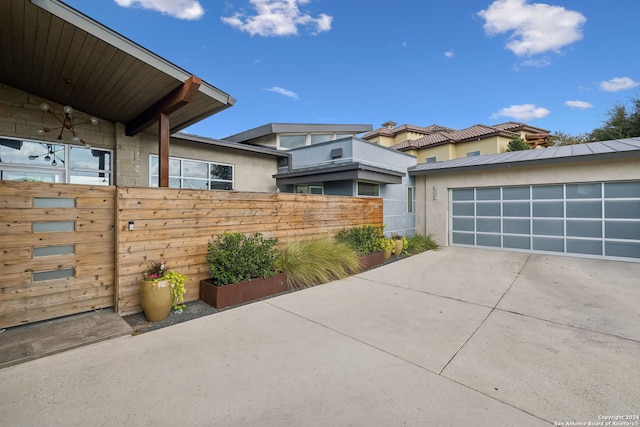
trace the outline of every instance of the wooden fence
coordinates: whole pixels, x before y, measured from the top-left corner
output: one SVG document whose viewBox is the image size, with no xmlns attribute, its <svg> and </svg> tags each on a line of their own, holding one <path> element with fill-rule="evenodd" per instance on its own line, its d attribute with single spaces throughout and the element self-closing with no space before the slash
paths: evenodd
<svg viewBox="0 0 640 427">
<path fill-rule="evenodd" d="M 127 188 L 0 181 L 0 262 L 2 278 L 0 285 L 0 327 L 7 327 L 112 306 L 121 316 L 141 311 L 138 294 L 141 276 L 149 261 L 164 259 L 170 268 L 188 276 L 186 301 L 198 300 L 198 283 L 208 276 L 206 260 L 207 243 L 217 235 L 227 231 L 260 232 L 267 237 L 277 237 L 280 244 L 296 239 L 305 239 L 334 234 L 341 229 L 364 224 L 383 225 L 383 204 L 381 199 L 289 194 L 277 194 L 147 188 Z M 129 230 L 129 222 L 133 221 L 133 230 Z"/>
<path fill-rule="evenodd" d="M 217 235 L 227 231 L 260 232 L 267 237 L 275 237 L 281 245 L 293 239 L 306 239 L 334 234 L 341 229 L 364 224 L 383 225 L 383 204 L 381 199 L 293 194 L 244 193 L 220 191 L 204 191 L 171 189 L 119 188 L 117 200 L 118 221 L 117 226 L 118 270 L 117 311 L 123 315 L 141 311 L 138 294 L 140 278 L 149 261 L 164 259 L 170 268 L 188 276 L 186 301 L 198 299 L 199 281 L 209 276 L 209 268 L 206 262 L 207 243 Z M 133 221 L 134 231 L 128 231 L 129 221 Z"/>
</svg>

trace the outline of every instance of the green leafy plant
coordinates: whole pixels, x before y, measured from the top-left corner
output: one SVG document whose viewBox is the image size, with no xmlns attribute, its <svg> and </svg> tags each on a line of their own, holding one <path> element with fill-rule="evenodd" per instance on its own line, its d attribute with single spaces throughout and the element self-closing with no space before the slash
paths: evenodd
<svg viewBox="0 0 640 427">
<path fill-rule="evenodd" d="M 265 278 L 276 274 L 275 261 L 277 254 L 275 247 L 278 239 L 266 239 L 260 232 L 247 235 L 240 232 L 228 232 L 217 236 L 215 240 L 208 243 L 208 251 L 206 259 L 210 266 L 210 271 L 213 285 L 219 286 L 246 281 L 257 277 Z"/>
<path fill-rule="evenodd" d="M 287 280 L 290 288 L 301 288 L 315 285 L 346 277 L 360 270 L 361 265 L 356 253 L 347 243 L 341 243 L 329 238 L 290 242 L 280 249 L 276 262 L 276 268 L 287 273 Z"/>
<path fill-rule="evenodd" d="M 433 239 L 431 235 L 423 235 L 417 234 L 406 238 L 405 249 L 407 255 L 413 255 L 430 250 L 435 250 L 439 248 L 439 245 Z"/>
<path fill-rule="evenodd" d="M 152 282 L 155 287 L 157 282 L 166 280 L 170 282 L 172 301 L 172 306 L 175 311 L 183 310 L 186 307 L 183 303 L 186 290 L 184 285 L 187 277 L 174 271 L 169 270 L 163 259 L 160 261 L 152 261 L 148 264 L 148 268 L 143 272 L 143 280 Z"/>
<path fill-rule="evenodd" d="M 385 238 L 380 238 L 378 242 L 378 245 L 382 251 L 387 251 L 391 250 L 396 247 L 395 246 L 395 242 L 391 239 Z"/>
<path fill-rule="evenodd" d="M 383 230 L 383 226 L 363 225 L 364 226 L 355 227 L 348 229 L 343 229 L 336 234 L 336 241 L 349 245 L 360 256 L 380 251 L 382 249 L 379 245 L 381 238 L 384 238 Z"/>
</svg>

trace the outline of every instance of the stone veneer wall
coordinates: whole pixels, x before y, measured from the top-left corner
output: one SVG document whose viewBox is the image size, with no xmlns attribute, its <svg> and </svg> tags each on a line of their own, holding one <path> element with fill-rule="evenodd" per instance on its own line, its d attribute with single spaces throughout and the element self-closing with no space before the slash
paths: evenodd
<svg viewBox="0 0 640 427">
<path fill-rule="evenodd" d="M 44 127 L 56 127 L 60 124 L 48 113 L 40 110 L 40 103 L 47 102 L 58 115 L 62 117 L 63 106 L 49 100 L 28 93 L 4 84 L 0 84 L 0 136 L 14 137 L 47 142 L 58 142 L 57 135 L 53 132 L 43 136 L 39 135 L 38 130 Z M 75 130 L 80 136 L 94 147 L 113 150 L 114 185 L 136 187 L 140 185 L 140 137 L 125 137 L 124 125 L 119 123 L 112 123 L 98 117 L 99 125 L 81 124 L 91 116 L 78 110 L 74 111 Z M 62 142 L 72 144 L 70 132 L 65 132 Z M 153 136 L 142 134 L 141 138 L 149 138 L 153 140 Z"/>
</svg>

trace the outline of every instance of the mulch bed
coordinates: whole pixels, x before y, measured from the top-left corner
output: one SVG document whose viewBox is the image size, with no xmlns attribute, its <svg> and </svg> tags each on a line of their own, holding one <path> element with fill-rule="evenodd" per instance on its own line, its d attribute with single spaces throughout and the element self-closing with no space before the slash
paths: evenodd
<svg viewBox="0 0 640 427">
<path fill-rule="evenodd" d="M 143 333 L 178 324 L 187 321 L 212 314 L 229 309 L 233 307 L 218 310 L 200 300 L 190 302 L 186 303 L 186 307 L 182 313 L 177 313 L 172 310 L 169 316 L 164 320 L 156 322 L 148 322 L 142 312 L 123 317 L 126 322 L 134 329 L 133 335 L 137 335 Z M 407 257 L 402 255 L 398 257 L 392 256 L 389 260 L 385 260 L 380 266 L 386 265 Z M 299 290 L 295 289 L 284 293 L 294 292 Z M 271 298 L 278 295 L 274 295 L 263 299 Z"/>
</svg>

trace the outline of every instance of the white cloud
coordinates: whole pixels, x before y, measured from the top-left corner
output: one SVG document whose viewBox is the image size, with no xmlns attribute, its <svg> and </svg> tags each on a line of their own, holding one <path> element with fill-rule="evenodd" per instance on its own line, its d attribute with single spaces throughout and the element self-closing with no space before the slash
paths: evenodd
<svg viewBox="0 0 640 427">
<path fill-rule="evenodd" d="M 266 89 L 267 91 L 272 92 L 278 93 L 285 96 L 293 99 L 298 100 L 299 98 L 298 94 L 294 92 L 280 87 L 275 86 L 270 88 Z"/>
<path fill-rule="evenodd" d="M 569 100 L 565 102 L 565 106 L 566 105 L 572 108 L 583 109 L 593 108 L 594 106 L 590 103 L 585 101 L 573 100 Z"/>
<path fill-rule="evenodd" d="M 141 7 L 139 8 L 154 10 L 180 19 L 193 20 L 201 18 L 204 14 L 204 10 L 199 1 L 195 0 L 113 0 L 119 5 L 123 7 Z"/>
<path fill-rule="evenodd" d="M 453 50 L 449 50 L 445 52 L 444 55 L 447 58 L 454 58 L 455 56 L 455 52 Z"/>
<path fill-rule="evenodd" d="M 633 88 L 639 86 L 640 86 L 640 83 L 639 83 L 628 77 L 617 77 L 600 83 L 600 88 L 605 91 L 610 92 L 615 92 Z"/>
<path fill-rule="evenodd" d="M 497 119 L 501 117 L 508 117 L 523 121 L 527 120 L 543 118 L 550 114 L 549 110 L 541 107 L 537 107 L 533 104 L 523 104 L 519 105 L 514 105 L 500 110 L 491 116 L 492 119 Z"/>
<path fill-rule="evenodd" d="M 311 0 L 249 0 L 258 14 L 251 16 L 246 16 L 242 13 L 237 13 L 230 17 L 222 17 L 221 20 L 227 24 L 242 31 L 246 31 L 252 35 L 269 36 L 280 36 L 297 35 L 300 27 L 307 27 L 311 28 L 311 33 L 316 34 L 330 30 L 333 18 L 323 13 L 319 15 L 315 18 L 310 15 L 300 11 L 299 6 L 307 3 Z"/>
<path fill-rule="evenodd" d="M 527 0 L 496 0 L 485 10 L 478 12 L 479 16 L 485 19 L 484 30 L 490 36 L 505 33 L 512 33 L 505 47 L 519 56 L 525 56 L 538 54 L 549 51 L 559 52 L 561 48 L 582 39 L 582 27 L 586 21 L 585 16 L 576 11 L 567 10 L 563 7 L 540 3 L 529 4 Z"/>
<path fill-rule="evenodd" d="M 550 65 L 551 61 L 547 58 L 538 58 L 540 59 L 536 59 L 526 60 L 521 63 L 520 66 L 524 67 L 537 68 L 544 68 Z"/>
</svg>

